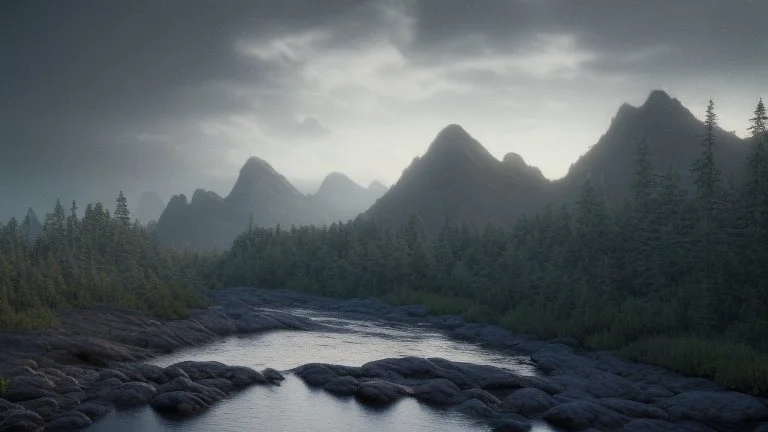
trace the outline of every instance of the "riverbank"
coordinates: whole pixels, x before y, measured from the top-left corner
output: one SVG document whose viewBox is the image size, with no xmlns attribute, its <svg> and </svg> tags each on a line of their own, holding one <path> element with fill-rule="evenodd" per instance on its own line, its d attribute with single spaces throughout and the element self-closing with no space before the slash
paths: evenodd
<svg viewBox="0 0 768 432">
<path fill-rule="evenodd" d="M 468 323 L 456 316 L 428 316 L 423 306 L 389 306 L 375 299 L 337 300 L 284 291 L 230 289 L 208 293 L 214 307 L 192 313 L 188 320 L 157 321 L 141 313 L 104 309 L 62 313 L 60 329 L 44 332 L 0 333 L 0 376 L 12 379 L 0 402 L 0 429 L 31 430 L 71 430 L 81 428 L 118 406 L 152 404 L 154 408 L 178 415 L 191 415 L 250 384 L 273 385 L 280 379 L 274 371 L 261 372 L 209 362 L 176 364 L 165 369 L 140 363 L 152 356 L 202 344 L 227 336 L 279 329 L 325 331 L 323 324 L 286 311 L 292 309 L 313 309 L 362 320 L 378 319 L 432 326 L 455 337 L 528 354 L 539 370 L 538 377 L 525 377 L 493 367 L 441 360 L 408 358 L 376 361 L 360 367 L 309 364 L 292 371 L 309 385 L 323 388 L 330 393 L 351 395 L 364 403 L 380 404 L 410 396 L 427 403 L 456 408 L 483 419 L 502 430 L 524 430 L 532 420 L 541 418 L 572 431 L 589 426 L 598 430 L 765 431 L 760 423 L 768 420 L 768 409 L 764 400 L 722 390 L 707 380 L 688 378 L 657 368 L 625 361 L 609 353 L 579 353 L 565 341 L 544 341 L 509 333 L 496 326 Z"/>
</svg>

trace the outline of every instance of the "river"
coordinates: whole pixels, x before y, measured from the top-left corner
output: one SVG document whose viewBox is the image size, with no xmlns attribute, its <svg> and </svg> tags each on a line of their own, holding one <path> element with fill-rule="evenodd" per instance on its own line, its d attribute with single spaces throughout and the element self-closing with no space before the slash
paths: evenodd
<svg viewBox="0 0 768 432">
<path fill-rule="evenodd" d="M 178 431 L 301 431 L 314 432 L 337 431 L 421 431 L 470 432 L 491 430 L 487 425 L 457 412 L 423 404 L 412 398 L 406 398 L 386 408 L 371 407 L 359 403 L 353 398 L 339 398 L 320 390 L 311 389 L 290 373 L 280 387 L 254 386 L 212 406 L 208 411 L 194 418 L 180 420 L 166 417 L 147 407 L 112 412 L 85 430 L 89 432 Z M 455 361 L 492 365 L 524 374 L 536 374 L 535 368 L 527 357 L 510 352 L 488 349 L 479 345 L 450 338 L 429 325 L 405 325 L 381 320 L 367 321 L 343 318 L 316 311 L 291 309 L 292 313 L 306 316 L 329 326 L 329 331 L 275 331 L 245 336 L 234 336 L 203 346 L 183 350 L 156 358 L 148 362 L 160 366 L 167 366 L 184 360 L 212 360 L 259 369 L 270 367 L 280 370 L 286 370 L 311 362 L 358 366 L 370 361 L 401 356 L 440 357 Z M 534 424 L 534 432 L 553 431 L 545 423 Z"/>
</svg>

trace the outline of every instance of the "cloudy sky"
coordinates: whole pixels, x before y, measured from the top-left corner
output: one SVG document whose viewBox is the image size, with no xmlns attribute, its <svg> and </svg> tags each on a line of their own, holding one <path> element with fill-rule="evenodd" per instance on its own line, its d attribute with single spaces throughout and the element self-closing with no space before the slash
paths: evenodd
<svg viewBox="0 0 768 432">
<path fill-rule="evenodd" d="M 245 159 L 253 154 L 266 160 L 301 188 L 309 188 L 330 171 L 342 171 L 363 185 L 375 179 L 391 185 L 414 156 L 421 154 L 438 131 L 449 123 L 460 123 L 496 156 L 515 151 L 551 178 L 563 177 L 571 163 L 600 138 L 621 102 L 641 104 L 651 89 L 662 87 L 701 117 L 708 98 L 715 99 L 723 128 L 743 134 L 758 96 L 768 97 L 768 0 L 379 0 L 247 0 L 59 1 L 15 0 L 0 4 L 0 217 L 32 204 L 45 211 L 51 199 L 110 199 L 122 188 L 133 201 L 142 191 L 157 190 L 163 198 L 200 187 L 226 194 Z"/>
</svg>

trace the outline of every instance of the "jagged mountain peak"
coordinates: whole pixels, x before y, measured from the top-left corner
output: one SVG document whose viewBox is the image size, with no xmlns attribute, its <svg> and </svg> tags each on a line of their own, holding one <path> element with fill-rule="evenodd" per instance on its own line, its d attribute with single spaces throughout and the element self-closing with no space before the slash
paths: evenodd
<svg viewBox="0 0 768 432">
<path fill-rule="evenodd" d="M 383 194 L 388 188 L 382 183 L 377 180 L 372 180 L 374 181 L 371 181 L 367 188 L 370 191 L 377 193 Z"/>
</svg>

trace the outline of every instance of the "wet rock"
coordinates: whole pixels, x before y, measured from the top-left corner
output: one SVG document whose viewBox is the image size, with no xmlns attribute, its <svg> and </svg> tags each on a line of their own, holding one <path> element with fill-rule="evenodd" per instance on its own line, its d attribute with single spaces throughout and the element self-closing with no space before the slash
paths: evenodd
<svg viewBox="0 0 768 432">
<path fill-rule="evenodd" d="M 122 407 L 140 406 L 149 403 L 153 397 L 158 393 L 155 387 L 149 384 L 141 382 L 128 382 L 111 392 L 108 399 L 117 406 Z"/>
<path fill-rule="evenodd" d="M 17 376 L 12 379 L 10 387 L 3 396 L 7 400 L 11 402 L 17 402 L 55 396 L 55 384 L 50 380 L 42 376 Z"/>
<path fill-rule="evenodd" d="M 426 381 L 425 383 L 414 387 L 414 395 L 418 400 L 432 404 L 445 405 L 455 405 L 466 401 L 467 397 L 461 391 L 453 382 L 443 378 L 439 378 Z"/>
<path fill-rule="evenodd" d="M 4 418 L 0 424 L 0 430 L 7 432 L 34 432 L 42 430 L 44 423 L 43 419 L 37 413 L 23 409 L 12 409 L 3 413 Z"/>
<path fill-rule="evenodd" d="M 99 373 L 98 378 L 99 381 L 105 381 L 111 379 L 117 379 L 122 382 L 127 382 L 131 380 L 123 373 L 119 371 L 111 369 L 105 369 Z"/>
<path fill-rule="evenodd" d="M 102 402 L 93 401 L 91 402 L 86 402 L 80 405 L 76 409 L 76 411 L 81 412 L 93 421 L 98 419 L 102 417 L 111 412 L 113 408 L 112 405 Z"/>
<path fill-rule="evenodd" d="M 707 424 L 713 423 L 740 424 L 756 421 L 768 421 L 768 408 L 755 398 L 741 393 L 721 391 L 693 391 L 679 394 L 671 398 L 659 401 L 656 405 L 667 412 L 671 420 L 676 421 L 690 420 Z"/>
<path fill-rule="evenodd" d="M 629 417 L 638 418 L 659 419 L 666 420 L 668 417 L 666 412 L 658 408 L 638 402 L 621 399 L 606 398 L 598 400 L 600 404 Z"/>
<path fill-rule="evenodd" d="M 209 407 L 201 398 L 196 395 L 186 391 L 172 391 L 157 395 L 150 403 L 153 408 L 159 411 L 164 412 L 171 413 L 179 416 L 186 417 L 192 416 L 201 412 Z"/>
<path fill-rule="evenodd" d="M 501 405 L 501 401 L 497 397 L 490 393 L 484 390 L 477 388 L 462 390 L 462 392 L 465 396 L 470 399 L 474 398 L 495 409 Z"/>
<path fill-rule="evenodd" d="M 186 378 L 190 378 L 187 373 L 175 365 L 171 365 L 163 369 L 163 371 L 167 377 L 169 381 L 181 377 Z"/>
<path fill-rule="evenodd" d="M 407 387 L 386 381 L 378 380 L 361 382 L 359 387 L 355 395 L 360 402 L 375 404 L 387 404 L 395 401 L 404 396 L 413 396 L 413 390 Z"/>
<path fill-rule="evenodd" d="M 89 417 L 82 413 L 77 411 L 68 411 L 56 417 L 45 425 L 45 432 L 53 432 L 76 431 L 84 428 L 92 424 L 92 421 Z"/>
<path fill-rule="evenodd" d="M 498 417 L 499 415 L 496 411 L 492 409 L 487 405 L 479 400 L 472 398 L 458 405 L 455 409 L 460 412 L 473 417 L 487 419 Z"/>
<path fill-rule="evenodd" d="M 53 379 L 55 386 L 55 392 L 62 394 L 77 392 L 82 391 L 82 387 L 80 384 L 75 378 L 66 375 L 64 376 Z"/>
<path fill-rule="evenodd" d="M 58 402 L 52 397 L 41 398 L 32 400 L 19 402 L 19 405 L 25 409 L 34 412 L 44 419 L 52 418 L 59 408 Z"/>
<path fill-rule="evenodd" d="M 556 401 L 548 394 L 538 389 L 532 388 L 523 388 L 515 391 L 506 397 L 501 404 L 501 410 L 511 412 L 516 412 L 528 417 L 544 412 L 556 405 Z"/>
<path fill-rule="evenodd" d="M 354 395 L 358 391 L 360 384 L 356 379 L 350 376 L 343 376 L 341 377 L 336 377 L 327 383 L 322 387 L 329 392 L 338 395 Z"/>
<path fill-rule="evenodd" d="M 253 384 L 262 383 L 267 383 L 266 378 L 258 372 L 250 368 L 241 366 L 230 366 L 222 377 L 228 380 L 237 388 L 243 388 Z"/>
<path fill-rule="evenodd" d="M 193 380 L 197 380 L 211 378 L 217 378 L 222 377 L 230 367 L 223 363 L 214 361 L 204 361 L 200 362 L 196 361 L 185 361 L 169 366 L 170 367 L 175 367 L 180 369 L 185 372 L 188 377 Z"/>
<path fill-rule="evenodd" d="M 158 366 L 140 363 L 135 363 L 129 364 L 125 363 L 120 365 L 121 369 L 125 369 L 130 370 L 142 376 L 145 380 L 153 382 L 157 384 L 163 384 L 169 381 L 170 379 L 167 375 L 164 369 Z"/>
<path fill-rule="evenodd" d="M 589 427 L 606 428 L 608 429 L 617 428 L 629 422 L 629 418 L 601 405 L 587 401 L 575 401 L 555 406 L 548 410 L 543 417 L 547 421 L 554 425 L 571 430 L 577 430 Z"/>
<path fill-rule="evenodd" d="M 579 389 L 597 398 L 608 398 L 631 399 L 635 400 L 640 399 L 643 392 L 636 384 L 620 376 L 607 372 L 592 368 L 583 367 L 563 374 L 552 377 L 553 380 L 571 389 Z"/>
<path fill-rule="evenodd" d="M 217 389 L 196 383 L 187 378 L 179 377 L 157 388 L 157 393 L 160 394 L 179 391 L 186 392 L 193 394 L 203 400 L 207 404 L 221 400 L 227 397 L 225 393 Z"/>
<path fill-rule="evenodd" d="M 361 373 L 365 376 L 375 377 L 383 379 L 390 379 L 401 380 L 404 378 L 423 378 L 421 379 L 435 378 L 434 373 L 438 366 L 427 359 L 415 357 L 405 357 L 403 358 L 390 358 L 374 361 L 364 364 L 361 368 Z"/>
<path fill-rule="evenodd" d="M 282 381 L 285 379 L 283 375 L 278 371 L 272 368 L 267 368 L 260 372 L 261 373 L 267 381 L 275 383 L 276 382 Z"/>
<path fill-rule="evenodd" d="M 207 379 L 198 380 L 197 383 L 205 386 L 217 389 L 223 392 L 228 394 L 235 390 L 233 383 L 226 379 L 222 378 L 213 378 Z"/>
<path fill-rule="evenodd" d="M 309 363 L 311 364 L 304 365 L 294 369 L 295 374 L 300 378 L 308 385 L 314 387 L 324 386 L 339 376 L 326 365 L 317 363 Z"/>
</svg>

